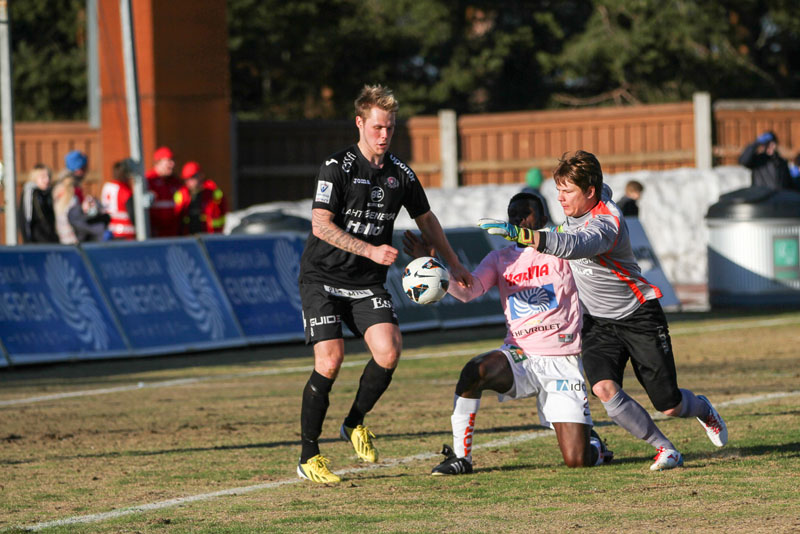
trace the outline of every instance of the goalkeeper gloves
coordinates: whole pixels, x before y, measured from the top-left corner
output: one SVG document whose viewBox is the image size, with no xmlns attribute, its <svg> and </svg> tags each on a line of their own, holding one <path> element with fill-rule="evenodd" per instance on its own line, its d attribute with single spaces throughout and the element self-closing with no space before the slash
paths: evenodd
<svg viewBox="0 0 800 534">
<path fill-rule="evenodd" d="M 534 235 L 532 230 L 514 225 L 501 220 L 483 218 L 478 220 L 478 226 L 486 231 L 490 234 L 502 236 L 507 240 L 516 242 L 524 246 L 530 246 L 533 242 Z"/>
</svg>

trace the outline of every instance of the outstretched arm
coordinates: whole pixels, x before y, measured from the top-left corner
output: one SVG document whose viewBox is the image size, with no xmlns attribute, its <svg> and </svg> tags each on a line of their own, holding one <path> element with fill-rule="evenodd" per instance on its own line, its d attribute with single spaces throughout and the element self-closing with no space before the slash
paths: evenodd
<svg viewBox="0 0 800 534">
<path fill-rule="evenodd" d="M 435 255 L 435 250 L 420 237 L 410 230 L 405 230 L 403 238 L 403 248 L 405 253 L 414 258 L 425 256 L 431 256 Z M 463 287 L 459 284 L 449 284 L 448 292 L 457 299 L 463 302 L 468 302 L 484 294 L 486 291 L 481 281 L 478 277 L 473 276 L 473 285 L 469 288 Z"/>
<path fill-rule="evenodd" d="M 522 245 L 537 248 L 539 244 L 540 236 L 540 232 L 526 228 L 522 228 L 504 221 L 495 219 L 481 218 L 478 222 L 478 226 L 486 231 L 490 234 L 501 236 L 510 241 L 516 242 Z"/>
<path fill-rule="evenodd" d="M 312 231 L 315 236 L 337 248 L 369 259 L 381 265 L 391 265 L 397 257 L 398 251 L 389 245 L 374 246 L 349 234 L 336 225 L 333 221 L 334 214 L 327 210 L 315 207 L 312 211 Z"/>
<path fill-rule="evenodd" d="M 447 264 L 452 277 L 463 287 L 470 288 L 473 283 L 472 275 L 463 266 L 449 243 L 437 218 L 431 210 L 414 219 L 422 234 L 424 241 L 431 244 L 436 250 L 440 256 Z"/>
</svg>

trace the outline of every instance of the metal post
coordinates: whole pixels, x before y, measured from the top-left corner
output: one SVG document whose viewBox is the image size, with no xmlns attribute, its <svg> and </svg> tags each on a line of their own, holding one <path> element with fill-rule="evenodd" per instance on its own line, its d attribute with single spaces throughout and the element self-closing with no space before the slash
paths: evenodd
<svg viewBox="0 0 800 534">
<path fill-rule="evenodd" d="M 458 163 L 457 118 L 455 110 L 440 110 L 438 114 L 439 121 L 440 141 L 441 179 L 441 184 L 442 188 L 458 188 Z"/>
<path fill-rule="evenodd" d="M 230 164 L 231 172 L 231 196 L 228 202 L 229 209 L 241 209 L 239 202 L 239 162 L 237 150 L 238 146 L 238 119 L 235 112 L 230 112 L 230 148 L 231 160 Z"/>
<path fill-rule="evenodd" d="M 133 195 L 134 193 L 134 210 L 136 234 L 137 240 L 145 240 L 149 234 L 149 221 L 145 198 L 147 190 L 147 184 L 143 176 L 141 132 L 140 127 L 139 100 L 138 84 L 132 14 L 130 0 L 120 0 L 121 23 L 123 38 L 122 42 L 124 63 L 130 152 L 130 157 L 135 165 Z"/>
<path fill-rule="evenodd" d="M 12 82 L 12 70 L 10 48 L 11 33 L 7 7 L 7 0 L 0 0 L 0 108 L 2 124 L 2 148 L 3 152 L 2 181 L 4 188 L 5 212 L 5 245 L 17 245 L 16 178 L 13 105 Z"/>
<path fill-rule="evenodd" d="M 698 170 L 711 170 L 713 165 L 712 149 L 713 151 L 712 130 L 712 115 L 710 94 L 707 92 L 698 92 L 693 95 L 694 128 L 695 138 L 695 165 Z"/>
<path fill-rule="evenodd" d="M 96 129 L 100 128 L 101 119 L 100 108 L 100 92 L 99 69 L 98 40 L 98 29 L 97 0 L 86 0 L 86 20 L 87 42 L 87 86 L 88 120 L 90 127 Z"/>
</svg>

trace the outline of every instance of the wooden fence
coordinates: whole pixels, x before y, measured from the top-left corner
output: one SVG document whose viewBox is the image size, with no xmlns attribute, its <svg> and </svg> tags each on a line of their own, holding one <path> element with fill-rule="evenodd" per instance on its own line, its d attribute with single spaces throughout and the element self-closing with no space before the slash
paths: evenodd
<svg viewBox="0 0 800 534">
<path fill-rule="evenodd" d="M 714 149 L 715 163 L 719 165 L 735 165 L 743 147 L 752 142 L 761 133 L 767 130 L 774 130 L 779 142 L 779 149 L 784 157 L 791 162 L 800 154 L 800 101 L 734 101 L 718 101 L 713 106 L 713 112 L 715 132 L 714 139 Z"/>
<path fill-rule="evenodd" d="M 17 207 L 23 184 L 27 179 L 29 171 L 38 163 L 42 163 L 52 168 L 54 176 L 65 167 L 64 156 L 70 151 L 76 149 L 87 154 L 89 163 L 85 187 L 90 194 L 98 195 L 103 177 L 100 144 L 100 132 L 84 122 L 29 122 L 15 124 L 14 132 L 15 150 L 15 164 L 17 172 Z M 5 244 L 5 218 L 3 215 L 0 219 L 0 238 Z"/>
<path fill-rule="evenodd" d="M 464 115 L 454 119 L 457 186 L 497 183 L 522 183 L 529 167 L 540 167 L 547 175 L 564 152 L 581 148 L 597 154 L 606 174 L 646 168 L 655 170 L 695 166 L 696 148 L 703 146 L 705 140 L 696 138 L 698 113 L 707 115 L 713 165 L 735 165 L 741 149 L 763 131 L 771 129 L 777 134 L 782 155 L 791 161 L 800 151 L 800 101 L 717 101 L 703 112 L 692 102 L 669 104 L 563 110 Z M 235 177 L 234 209 L 267 202 L 308 198 L 312 195 L 314 177 L 321 162 L 333 152 L 355 142 L 358 135 L 353 120 L 311 121 L 243 121 L 236 124 Z M 56 122 L 52 123 L 18 123 L 15 127 L 15 137 L 18 192 L 28 172 L 39 161 L 58 171 L 63 168 L 63 156 L 74 148 L 88 153 L 90 166 L 86 189 L 94 193 L 108 173 L 100 159 L 100 134 L 85 123 Z M 426 187 L 439 187 L 448 183 L 443 173 L 442 140 L 443 116 L 420 116 L 399 122 L 391 149 L 408 162 Z M 4 219 L 0 216 L 0 236 L 4 236 Z"/>
<path fill-rule="evenodd" d="M 687 103 L 574 110 L 503 113 L 459 116 L 457 120 L 459 185 L 523 182 L 526 171 L 533 166 L 549 172 L 565 152 L 579 148 L 591 151 L 598 155 L 606 173 L 640 169 L 665 169 L 695 165 L 694 111 L 692 102 Z M 319 165 L 326 156 L 358 139 L 353 121 L 258 122 L 241 122 L 238 127 L 238 193 L 241 207 L 261 202 L 307 198 L 312 195 L 313 179 Z M 399 122 L 392 149 L 413 167 L 425 187 L 439 187 L 443 185 L 440 131 L 440 119 L 435 116 L 422 116 Z"/>
<path fill-rule="evenodd" d="M 557 165 L 558 159 L 566 152 L 581 148 L 597 155 L 606 173 L 637 169 L 661 169 L 694 165 L 693 103 L 676 104 L 627 107 L 464 116 L 459 119 L 461 184 L 467 185 L 522 182 L 526 171 L 532 167 L 540 167 L 546 175 Z"/>
</svg>

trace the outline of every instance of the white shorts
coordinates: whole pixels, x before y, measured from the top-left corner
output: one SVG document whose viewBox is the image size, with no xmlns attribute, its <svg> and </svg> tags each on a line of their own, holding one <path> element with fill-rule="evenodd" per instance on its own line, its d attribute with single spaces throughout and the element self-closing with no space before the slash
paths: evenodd
<svg viewBox="0 0 800 534">
<path fill-rule="evenodd" d="M 551 428 L 553 422 L 578 423 L 592 425 L 592 421 L 587 396 L 586 384 L 584 379 L 582 361 L 579 355 L 563 356 L 543 356 L 527 355 L 518 347 L 507 344 L 498 349 L 506 355 L 512 370 L 515 384 L 507 393 L 497 395 L 500 402 L 536 396 L 540 423 Z"/>
</svg>

